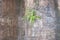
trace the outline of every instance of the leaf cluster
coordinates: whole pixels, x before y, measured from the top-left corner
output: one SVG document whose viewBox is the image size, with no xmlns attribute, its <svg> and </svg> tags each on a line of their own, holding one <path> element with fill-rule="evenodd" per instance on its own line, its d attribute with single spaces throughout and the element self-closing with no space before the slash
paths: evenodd
<svg viewBox="0 0 60 40">
<path fill-rule="evenodd" d="M 34 23 L 36 19 L 40 19 L 41 17 L 36 15 L 36 11 L 32 9 L 26 9 L 24 19 L 28 20 L 30 23 Z"/>
</svg>

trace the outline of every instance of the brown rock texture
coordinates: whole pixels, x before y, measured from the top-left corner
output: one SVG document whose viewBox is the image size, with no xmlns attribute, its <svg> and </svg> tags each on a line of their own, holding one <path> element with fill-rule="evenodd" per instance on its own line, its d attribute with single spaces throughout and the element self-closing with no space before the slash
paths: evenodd
<svg viewBox="0 0 60 40">
<path fill-rule="evenodd" d="M 15 0 L 2 0 L 2 12 L 0 18 L 0 40 L 16 40 L 17 38 L 17 20 L 16 7 Z"/>
</svg>

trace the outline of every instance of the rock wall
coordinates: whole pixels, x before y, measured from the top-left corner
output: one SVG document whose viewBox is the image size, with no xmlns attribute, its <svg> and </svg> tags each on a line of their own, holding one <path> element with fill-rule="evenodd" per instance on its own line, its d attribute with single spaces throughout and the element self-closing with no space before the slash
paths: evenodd
<svg viewBox="0 0 60 40">
<path fill-rule="evenodd" d="M 60 30 L 59 32 L 60 28 L 60 6 L 59 2 L 60 2 L 59 0 L 57 1 L 58 0 L 53 1 L 55 0 L 19 0 L 21 1 L 17 0 L 0 0 L 0 40 L 55 40 L 60 40 Z M 25 12 L 25 8 L 30 8 L 35 10 L 36 11 L 36 15 L 41 16 L 41 19 L 37 19 L 34 23 L 32 27 L 31 24 L 27 21 L 23 22 L 22 18 L 23 18 Z M 17 38 L 17 32 L 18 34 L 18 39 Z M 18 26 L 18 31 L 17 29 Z M 57 19 L 57 23 L 56 21 Z"/>
<path fill-rule="evenodd" d="M 24 40 L 25 32 L 25 26 L 23 20 L 22 20 L 25 13 L 25 4 L 24 0 L 17 0 L 16 2 L 17 6 L 17 10 L 18 16 L 18 40 Z"/>
<path fill-rule="evenodd" d="M 56 36 L 56 40 L 60 40 L 60 0 L 56 0 L 57 5 L 56 6 L 57 11 L 56 9 L 57 13 L 56 15 L 57 17 L 57 29 Z"/>
<path fill-rule="evenodd" d="M 15 0 L 1 0 L 0 4 L 1 3 L 3 5 L 0 5 L 1 10 L 0 11 L 1 11 L 0 16 L 0 40 L 16 40 L 17 38 L 17 16 L 16 11 L 15 7 L 16 9 Z"/>
<path fill-rule="evenodd" d="M 32 27 L 30 25 L 32 24 L 27 23 L 26 28 L 25 34 L 26 38 L 24 39 L 29 40 L 57 40 L 55 39 L 56 31 L 55 33 L 56 29 L 56 18 L 55 7 L 54 0 L 39 0 L 35 1 L 37 0 L 32 0 L 33 1 L 33 3 L 29 2 L 32 1 L 30 0 L 29 1 L 27 0 L 26 5 L 28 8 L 32 8 L 32 9 L 36 10 L 37 14 L 36 12 L 36 15 L 41 16 L 41 19 L 37 19 Z M 32 4 L 32 5 L 31 6 L 31 4 Z"/>
</svg>

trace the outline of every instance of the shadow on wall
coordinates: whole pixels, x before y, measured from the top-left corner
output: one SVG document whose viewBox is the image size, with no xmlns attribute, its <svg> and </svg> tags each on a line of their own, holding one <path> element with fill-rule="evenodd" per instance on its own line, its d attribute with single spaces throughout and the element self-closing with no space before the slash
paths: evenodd
<svg viewBox="0 0 60 40">
<path fill-rule="evenodd" d="M 16 9 L 18 16 L 22 16 L 21 17 L 24 15 L 25 11 L 25 1 L 23 0 L 16 0 Z"/>
<path fill-rule="evenodd" d="M 24 26 L 25 28 L 22 18 L 24 16 L 25 12 L 25 4 L 24 0 L 16 0 L 16 4 L 17 10 L 16 8 L 18 15 L 18 40 L 24 40 L 25 33 Z"/>
<path fill-rule="evenodd" d="M 60 11 L 59 7 L 58 9 L 59 5 L 58 1 L 60 2 L 59 0 L 55 0 L 54 1 L 55 5 L 56 17 L 57 21 L 56 19 L 57 26 L 56 30 L 57 28 L 56 33 L 56 40 L 60 40 Z"/>
</svg>

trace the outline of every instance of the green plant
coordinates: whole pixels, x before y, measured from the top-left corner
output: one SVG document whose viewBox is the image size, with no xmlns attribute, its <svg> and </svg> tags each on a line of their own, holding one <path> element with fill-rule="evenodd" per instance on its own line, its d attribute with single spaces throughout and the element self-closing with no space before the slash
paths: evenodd
<svg viewBox="0 0 60 40">
<path fill-rule="evenodd" d="M 26 9 L 26 10 L 25 14 L 24 19 L 28 20 L 30 23 L 35 23 L 33 22 L 37 19 L 40 19 L 41 17 L 36 15 L 36 11 L 32 9 Z"/>
</svg>

